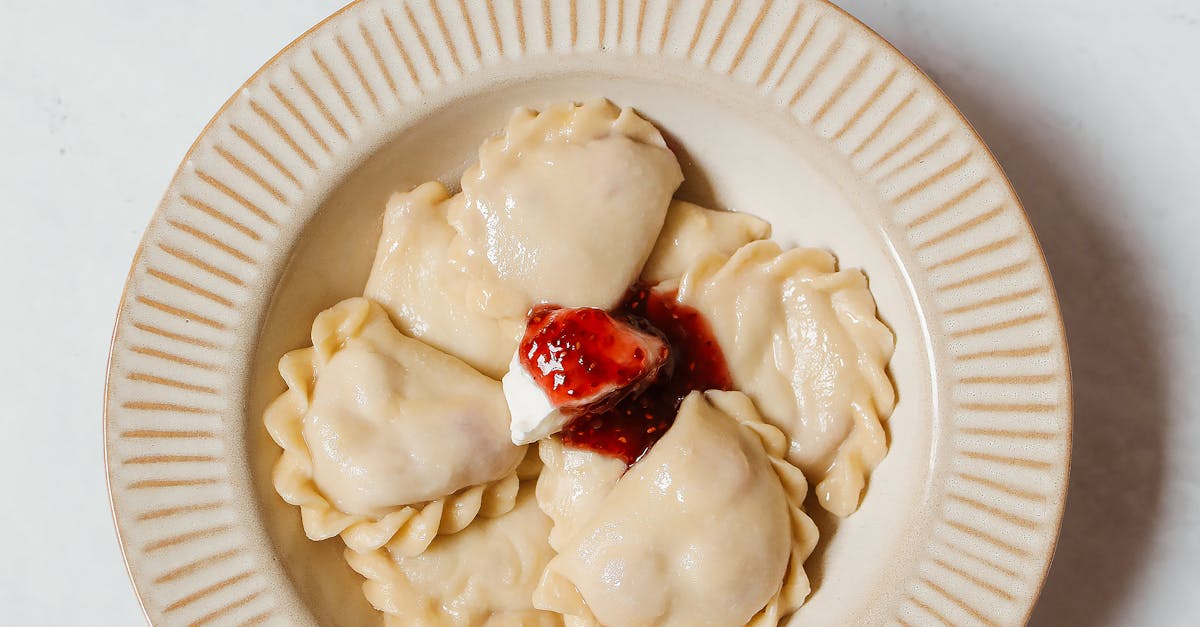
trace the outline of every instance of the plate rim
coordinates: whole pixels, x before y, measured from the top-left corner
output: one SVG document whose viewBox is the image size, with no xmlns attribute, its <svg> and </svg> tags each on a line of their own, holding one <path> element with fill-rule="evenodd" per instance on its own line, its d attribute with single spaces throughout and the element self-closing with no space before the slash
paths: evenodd
<svg viewBox="0 0 1200 627">
<path fill-rule="evenodd" d="M 854 15 L 831 0 L 798 0 L 800 4 L 815 3 L 840 15 L 877 45 L 881 44 L 893 61 L 914 74 L 937 102 L 939 109 L 952 112 L 978 146 L 988 165 L 1002 175 L 997 180 L 1014 200 L 1022 234 L 1028 237 L 1040 262 L 1037 266 L 1045 276 L 1052 320 L 1057 326 L 1056 348 L 1061 355 L 1064 391 L 1065 419 L 1061 434 L 1064 440 L 1062 479 L 1058 493 L 1053 496 L 1053 532 L 1041 572 L 1037 577 L 1021 623 L 1028 622 L 1044 588 L 1060 539 L 1071 470 L 1074 429 L 1074 389 L 1070 355 L 1060 301 L 1048 261 L 1025 207 L 1004 168 L 978 131 L 933 78 L 882 35 Z M 162 197 L 151 215 L 135 249 L 119 299 L 106 361 L 102 407 L 102 439 L 106 489 L 111 518 L 125 569 L 144 617 L 150 624 L 154 622 L 131 563 L 126 543 L 126 535 L 117 513 L 117 494 L 113 486 L 112 451 L 109 445 L 111 397 L 116 344 L 121 328 L 127 317 L 127 301 L 135 273 L 152 235 L 151 226 L 162 221 L 173 190 L 181 176 L 215 126 L 238 101 L 241 94 L 285 57 L 339 18 L 363 5 L 381 4 L 383 0 L 351 0 L 295 37 L 259 66 L 220 106 L 197 134 L 169 179 Z M 651 0 L 633 0 L 640 5 Z M 396 4 L 407 4 L 408 0 L 399 0 Z M 563 53 L 551 50 L 549 56 Z M 768 4 L 774 4 L 776 0 L 763 0 Z"/>
<path fill-rule="evenodd" d="M 349 2 L 319 21 L 291 40 L 262 64 L 234 90 L 203 126 L 182 156 L 178 165 L 172 173 L 161 198 L 157 204 L 140 236 L 128 269 L 118 301 L 118 308 L 114 321 L 105 363 L 104 392 L 102 401 L 101 430 L 105 484 L 110 517 L 121 554 L 122 564 L 143 616 L 150 625 L 154 624 L 129 558 L 124 532 L 117 513 L 116 494 L 113 488 L 112 473 L 111 448 L 108 444 L 110 425 L 109 410 L 115 352 L 118 335 L 126 314 L 126 304 L 136 269 L 151 235 L 150 226 L 162 218 L 170 197 L 170 190 L 215 124 L 219 121 L 237 100 L 240 93 L 272 67 L 275 63 L 328 24 L 366 0 L 350 0 Z"/>
<path fill-rule="evenodd" d="M 1063 433 L 1066 443 L 1067 453 L 1063 468 L 1062 487 L 1058 492 L 1058 504 L 1054 535 L 1050 542 L 1050 553 L 1046 558 L 1032 600 L 1021 619 L 1021 623 L 1028 623 L 1033 615 L 1033 611 L 1042 595 L 1062 537 L 1062 520 L 1067 508 L 1067 493 L 1070 483 L 1070 467 L 1074 458 L 1073 451 L 1075 444 L 1075 394 L 1074 377 L 1070 363 L 1070 353 L 1067 341 L 1067 325 L 1062 316 L 1062 302 L 1058 297 L 1058 290 L 1040 239 L 1021 198 L 1007 172 L 979 131 L 933 77 L 879 32 L 831 0 L 816 0 L 823 2 L 872 36 L 892 53 L 893 57 L 923 78 L 934 91 L 942 105 L 952 111 L 980 146 L 990 165 L 1003 175 L 1000 182 L 1016 200 L 1016 207 L 1021 218 L 1021 226 L 1032 241 L 1041 261 L 1040 265 L 1046 276 L 1046 282 L 1050 287 L 1050 299 L 1054 304 L 1062 362 L 1067 389 L 1063 400 L 1067 406 L 1067 423 Z"/>
</svg>

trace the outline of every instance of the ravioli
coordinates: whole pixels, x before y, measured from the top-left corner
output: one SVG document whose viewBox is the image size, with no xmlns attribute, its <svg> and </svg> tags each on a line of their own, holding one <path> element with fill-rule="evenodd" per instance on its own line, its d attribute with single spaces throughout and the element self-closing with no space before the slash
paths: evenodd
<svg viewBox="0 0 1200 627">
<path fill-rule="evenodd" d="M 673 427 L 616 484 L 572 534 L 549 564 L 534 596 L 535 607 L 557 611 L 585 624 L 620 625 L 624 627 L 773 624 L 799 606 L 810 590 L 803 566 L 817 539 L 816 527 L 801 509 L 808 488 L 802 473 L 783 459 L 788 443 L 782 432 L 762 422 L 748 397 L 738 392 L 691 393 L 683 402 Z"/>
<path fill-rule="evenodd" d="M 856 510 L 868 475 L 887 453 L 887 440 L 880 421 L 891 414 L 895 401 L 894 389 L 885 369 L 894 349 L 894 335 L 879 319 L 864 275 L 858 270 L 837 270 L 833 256 L 823 251 L 807 249 L 782 250 L 775 242 L 764 241 L 747 244 L 731 256 L 711 255 L 695 263 L 681 279 L 677 299 L 705 314 L 724 353 L 735 387 L 751 397 L 767 421 L 783 430 L 791 440 L 788 458 L 807 474 L 824 509 L 845 517 Z"/>
<path fill-rule="evenodd" d="M 518 299 L 515 305 L 503 306 L 499 303 L 510 293 L 489 274 L 469 271 L 448 254 L 457 233 L 446 220 L 450 208 L 466 201 L 462 195 L 452 196 L 442 183 L 429 182 L 406 193 L 392 195 L 387 204 L 380 241 L 364 295 L 383 306 L 401 331 L 461 359 L 488 376 L 498 379 L 502 376 L 523 330 L 526 305 L 521 295 L 508 295 L 509 299 Z"/>
<path fill-rule="evenodd" d="M 498 515 L 512 508 L 518 485 L 516 470 L 526 451 L 508 439 L 508 414 L 499 383 L 481 374 L 459 360 L 397 331 L 380 306 L 362 298 L 350 298 L 319 314 L 313 325 L 311 348 L 290 352 L 280 361 L 280 371 L 289 389 L 268 407 L 265 418 L 269 432 L 284 452 L 273 473 L 276 489 L 285 500 L 301 507 L 303 523 L 310 538 L 320 540 L 340 534 L 352 549 L 367 550 L 388 544 L 401 553 L 421 552 L 436 533 L 454 533 L 479 515 Z"/>
<path fill-rule="evenodd" d="M 385 624 L 391 626 L 539 626 L 562 625 L 562 618 L 556 614 L 534 608 L 531 601 L 533 591 L 545 566 L 555 554 L 546 540 L 551 521 L 538 509 L 531 482 L 521 488 L 513 510 L 499 517 L 475 522 L 459 533 L 437 538 L 421 555 L 408 557 L 379 550 L 367 553 L 345 552 L 348 564 L 367 579 L 363 587 L 367 599 L 385 615 Z"/>
<path fill-rule="evenodd" d="M 450 220 L 462 237 L 458 258 L 475 272 L 489 273 L 528 299 L 527 305 L 550 302 L 564 307 L 613 307 L 638 276 L 653 247 L 664 220 L 671 197 L 683 179 L 679 164 L 655 127 L 629 109 L 621 109 L 606 100 L 582 105 L 566 104 L 552 106 L 539 113 L 520 108 L 512 116 L 502 136 L 486 140 L 479 151 L 479 163 L 461 178 L 465 203 L 452 208 Z"/>
</svg>

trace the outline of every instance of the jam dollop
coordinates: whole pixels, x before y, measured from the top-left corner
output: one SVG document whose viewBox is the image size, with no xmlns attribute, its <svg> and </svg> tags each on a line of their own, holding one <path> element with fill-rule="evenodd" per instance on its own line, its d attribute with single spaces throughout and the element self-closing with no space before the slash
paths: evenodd
<svg viewBox="0 0 1200 627">
<path fill-rule="evenodd" d="M 552 305 L 540 305 L 531 310 L 519 351 L 522 366 L 557 409 L 570 417 L 607 410 L 627 396 L 641 392 L 669 361 L 670 351 L 665 336 L 643 319 L 596 308 L 562 308 Z"/>
<path fill-rule="evenodd" d="M 708 322 L 700 312 L 676 301 L 674 292 L 662 293 L 643 285 L 634 285 L 612 315 L 627 320 L 643 329 L 655 329 L 668 342 L 670 359 L 641 388 L 622 396 L 612 405 L 587 407 L 565 427 L 561 434 L 564 444 L 597 452 L 622 459 L 627 464 L 633 464 L 671 427 L 683 398 L 694 390 L 732 390 L 732 382 L 725 359 Z"/>
</svg>

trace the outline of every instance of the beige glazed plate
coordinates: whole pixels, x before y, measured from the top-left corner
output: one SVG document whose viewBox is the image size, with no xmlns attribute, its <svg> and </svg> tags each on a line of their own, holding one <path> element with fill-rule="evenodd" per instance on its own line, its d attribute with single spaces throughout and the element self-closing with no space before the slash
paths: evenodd
<svg viewBox="0 0 1200 627">
<path fill-rule="evenodd" d="M 1051 559 L 1063 506 L 1070 447 L 1070 381 L 1059 311 L 1038 244 L 1005 176 L 968 124 L 929 80 L 878 36 L 823 0 L 707 1 L 639 0 L 524 2 L 361 0 L 324 21 L 266 64 L 219 112 L 188 153 L 149 228 L 132 268 L 113 339 L 105 412 L 107 459 L 112 503 L 128 566 L 147 614 L 155 625 L 263 624 L 379 625 L 358 589 L 361 580 L 342 563 L 338 541 L 312 543 L 302 536 L 298 513 L 271 490 L 270 471 L 278 452 L 261 423 L 262 409 L 284 387 L 274 369 L 283 352 L 302 346 L 315 313 L 363 290 L 388 193 L 431 180 L 456 181 L 482 139 L 502 128 L 512 107 L 602 97 L 634 107 L 664 132 L 685 169 L 682 198 L 764 217 L 782 244 L 829 248 L 846 267 L 862 267 L 898 346 L 890 368 L 900 401 L 888 424 L 891 452 L 874 473 L 861 510 L 839 524 L 809 507 L 822 531 L 822 545 L 806 565 L 816 589 L 791 625 L 902 624 L 1023 624 Z"/>
</svg>

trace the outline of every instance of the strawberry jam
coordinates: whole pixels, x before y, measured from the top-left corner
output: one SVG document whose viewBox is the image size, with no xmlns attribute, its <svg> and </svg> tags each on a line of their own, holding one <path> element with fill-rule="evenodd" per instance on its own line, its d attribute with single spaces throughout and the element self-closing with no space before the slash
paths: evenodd
<svg viewBox="0 0 1200 627">
<path fill-rule="evenodd" d="M 668 360 L 669 352 L 668 344 L 659 331 L 651 327 L 643 320 L 619 314 L 615 316 L 599 308 L 559 308 L 552 305 L 540 305 L 531 312 L 520 348 L 520 362 L 555 407 L 568 416 L 609 409 L 624 397 L 644 389 Z"/>
<path fill-rule="evenodd" d="M 660 294 L 645 286 L 634 286 L 613 315 L 640 325 L 657 329 L 669 344 L 670 361 L 658 370 L 642 389 L 623 395 L 614 403 L 586 408 L 564 428 L 561 435 L 565 445 L 587 449 L 622 459 L 628 464 L 634 463 L 663 435 L 673 422 L 683 398 L 693 390 L 730 390 L 732 383 L 724 356 L 706 319 L 697 310 L 674 301 L 674 293 Z M 531 373 L 541 372 L 526 364 Z"/>
</svg>

